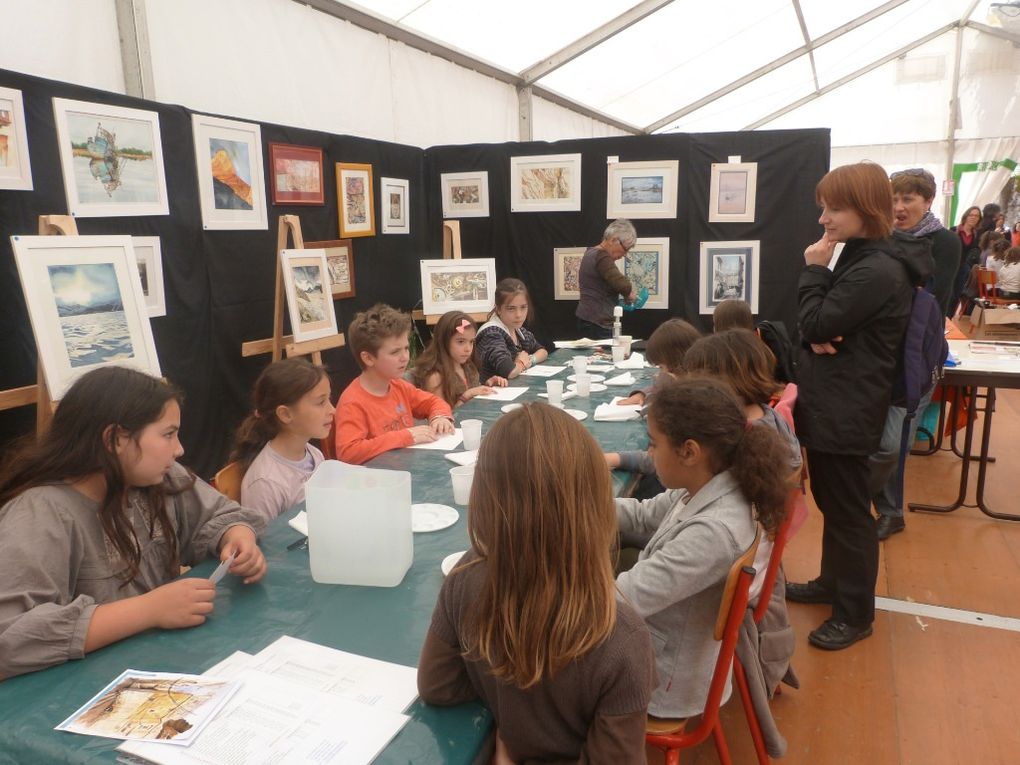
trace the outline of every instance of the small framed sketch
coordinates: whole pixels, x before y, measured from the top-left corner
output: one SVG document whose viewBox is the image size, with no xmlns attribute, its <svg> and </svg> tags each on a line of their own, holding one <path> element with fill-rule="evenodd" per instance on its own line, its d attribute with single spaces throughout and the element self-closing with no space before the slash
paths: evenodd
<svg viewBox="0 0 1020 765">
<path fill-rule="evenodd" d="M 192 118 L 203 227 L 209 230 L 268 229 L 268 225 L 265 193 L 261 130 L 259 125 L 195 114 Z"/>
<path fill-rule="evenodd" d="M 13 190 L 32 190 L 33 186 L 27 137 L 27 127 L 25 119 L 22 94 L 20 90 L 0 87 L 0 189 Z"/>
<path fill-rule="evenodd" d="M 460 173 L 443 173 L 440 180 L 441 184 L 443 218 L 482 217 L 489 217 L 488 182 L 488 171 L 476 171 Z"/>
<path fill-rule="evenodd" d="M 281 262 L 286 297 L 294 342 L 303 342 L 337 334 L 337 325 L 330 287 L 329 274 L 325 251 L 321 249 L 281 250 Z"/>
<path fill-rule="evenodd" d="M 752 314 L 758 314 L 758 298 L 760 247 L 760 241 L 725 241 L 721 242 L 702 242 L 700 249 L 700 269 L 699 308 L 701 314 L 712 314 L 719 303 L 728 299 L 738 299 L 746 301 L 750 305 Z"/>
<path fill-rule="evenodd" d="M 69 213 L 77 217 L 101 217 L 169 214 L 168 202 L 158 113 L 154 112 L 58 98 L 53 98 L 53 104 L 64 183 Z"/>
<path fill-rule="evenodd" d="M 309 249 L 321 249 L 325 250 L 328 271 L 333 299 L 349 298 L 355 296 L 355 284 L 352 239 L 340 240 L 305 242 L 305 247 Z"/>
<path fill-rule="evenodd" d="M 709 222 L 755 222 L 756 183 L 757 177 L 757 163 L 713 163 L 711 167 L 711 175 L 709 205 Z"/>
<path fill-rule="evenodd" d="M 140 282 L 147 312 L 150 318 L 166 316 L 165 293 L 162 264 L 160 237 L 131 237 L 137 264 Z"/>
<path fill-rule="evenodd" d="M 409 180 L 388 178 L 382 177 L 380 181 L 381 193 L 381 206 L 382 234 L 409 234 L 408 196 Z"/>
<path fill-rule="evenodd" d="M 554 300 L 580 300 L 579 285 L 579 270 L 581 261 L 587 248 L 583 247 L 569 247 L 565 248 L 554 248 Z"/>
<path fill-rule="evenodd" d="M 627 276 L 637 292 L 644 288 L 648 290 L 649 297 L 643 308 L 648 309 L 669 309 L 669 238 L 638 238 L 633 248 L 621 259 L 616 261 L 616 267 Z"/>
<path fill-rule="evenodd" d="M 607 219 L 623 218 L 631 219 L 652 218 L 675 218 L 677 213 L 678 160 L 613 163 L 608 165 L 607 208 Z"/>
<path fill-rule="evenodd" d="M 580 211 L 581 207 L 581 154 L 510 157 L 510 203 L 512 212 Z"/>
<path fill-rule="evenodd" d="M 372 166 L 368 164 L 344 163 L 336 163 L 336 170 L 340 237 L 345 238 L 365 236 L 374 236 L 376 232 L 374 214 Z"/>
<path fill-rule="evenodd" d="M 323 150 L 317 147 L 300 146 L 278 143 L 269 143 L 270 171 L 272 201 L 274 205 L 324 205 Z"/>
<path fill-rule="evenodd" d="M 161 374 L 130 236 L 12 236 L 11 241 L 40 359 L 51 399 L 60 400 L 69 386 L 82 375 L 96 368 L 113 365 L 130 366 L 157 377 Z"/>
<path fill-rule="evenodd" d="M 452 310 L 458 310 L 468 313 L 482 313 L 491 310 L 494 304 L 495 274 L 495 259 L 421 260 L 420 265 L 423 305 L 423 312 L 427 315 L 439 315 Z"/>
</svg>

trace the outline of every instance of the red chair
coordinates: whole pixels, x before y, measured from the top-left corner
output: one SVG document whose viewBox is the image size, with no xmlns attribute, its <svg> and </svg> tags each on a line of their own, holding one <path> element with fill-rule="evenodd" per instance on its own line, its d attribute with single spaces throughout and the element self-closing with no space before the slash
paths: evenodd
<svg viewBox="0 0 1020 765">
<path fill-rule="evenodd" d="M 738 635 L 747 608 L 749 588 L 756 572 L 751 566 L 761 537 L 760 527 L 752 544 L 732 565 L 726 581 L 714 631 L 714 638 L 722 643 L 713 674 L 705 707 L 697 727 L 689 732 L 685 730 L 689 719 L 662 719 L 649 716 L 646 728 L 646 743 L 664 752 L 666 765 L 680 765 L 680 749 L 696 746 L 712 735 L 722 765 L 733 765 L 719 718 L 720 701 L 733 663 Z"/>
</svg>

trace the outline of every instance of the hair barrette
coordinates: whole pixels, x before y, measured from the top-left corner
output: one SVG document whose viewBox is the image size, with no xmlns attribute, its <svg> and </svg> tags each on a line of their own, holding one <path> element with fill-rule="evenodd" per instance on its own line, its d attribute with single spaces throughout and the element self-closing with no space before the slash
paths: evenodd
<svg viewBox="0 0 1020 765">
<path fill-rule="evenodd" d="M 455 331 L 461 334 L 463 334 L 466 328 L 470 327 L 471 323 L 467 318 L 463 318 L 459 326 L 455 327 Z"/>
</svg>

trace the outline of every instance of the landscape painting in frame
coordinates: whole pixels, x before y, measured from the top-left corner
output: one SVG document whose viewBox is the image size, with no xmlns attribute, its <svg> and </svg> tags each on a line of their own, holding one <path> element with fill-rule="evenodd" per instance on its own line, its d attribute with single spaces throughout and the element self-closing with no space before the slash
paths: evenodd
<svg viewBox="0 0 1020 765">
<path fill-rule="evenodd" d="M 709 203 L 709 222 L 755 222 L 755 213 L 757 171 L 757 163 L 712 163 Z"/>
<path fill-rule="evenodd" d="M 309 249 L 321 249 L 325 251 L 329 278 L 331 286 L 332 296 L 335 299 L 347 298 L 355 296 L 355 283 L 353 249 L 352 241 L 348 239 L 324 241 L 305 242 L 305 247 Z"/>
<path fill-rule="evenodd" d="M 274 205 L 324 205 L 323 152 L 322 148 L 275 143 L 269 143 L 270 156 L 272 201 Z"/>
<path fill-rule="evenodd" d="M 554 300 L 580 300 L 579 283 L 579 272 L 581 260 L 587 248 L 583 247 L 568 247 L 564 248 L 554 248 Z"/>
<path fill-rule="evenodd" d="M 53 98 L 53 106 L 67 203 L 70 214 L 77 217 L 101 217 L 169 214 L 168 202 L 158 114 L 154 112 L 72 100 Z"/>
<path fill-rule="evenodd" d="M 261 130 L 259 125 L 195 114 L 192 118 L 203 227 L 210 230 L 268 229 L 262 153 Z"/>
<path fill-rule="evenodd" d="M 481 217 L 489 217 L 488 186 L 488 171 L 469 172 L 441 174 L 441 187 L 443 214 L 444 218 Z"/>
<path fill-rule="evenodd" d="M 149 318 L 166 316 L 165 292 L 163 276 L 161 246 L 159 237 L 132 237 L 132 244 L 134 249 L 141 287 Z"/>
<path fill-rule="evenodd" d="M 380 181 L 381 194 L 382 234 L 409 234 L 408 199 L 409 180 L 382 177 Z"/>
<path fill-rule="evenodd" d="M 0 87 L 0 190 L 32 190 L 33 187 L 22 94 L 20 90 Z"/>
<path fill-rule="evenodd" d="M 339 224 L 340 238 L 345 238 L 365 236 L 374 236 L 376 232 L 374 213 L 372 165 L 368 164 L 346 163 L 336 163 Z"/>
<path fill-rule="evenodd" d="M 510 190 L 511 212 L 579 211 L 581 207 L 581 154 L 566 154 L 562 155 L 510 157 Z"/>
<path fill-rule="evenodd" d="M 758 314 L 760 241 L 730 241 L 726 242 L 702 242 L 700 252 L 699 310 L 701 314 L 712 314 L 719 303 L 728 299 L 737 299 L 746 301 L 750 305 L 752 314 Z"/>
<path fill-rule="evenodd" d="M 127 236 L 12 236 L 11 240 L 38 351 L 51 398 L 57 401 L 78 377 L 96 368 L 112 365 L 130 366 L 157 377 L 161 376 L 131 238 Z"/>
<path fill-rule="evenodd" d="M 608 165 L 607 208 L 607 219 L 623 218 L 631 219 L 652 218 L 675 218 L 677 213 L 678 160 L 613 163 Z"/>
<path fill-rule="evenodd" d="M 636 291 L 648 289 L 648 299 L 642 309 L 669 309 L 669 238 L 638 238 L 633 248 L 621 259 L 616 261 L 616 267 L 627 276 Z"/>
<path fill-rule="evenodd" d="M 281 256 L 285 289 L 294 342 L 304 342 L 338 334 L 325 251 L 320 249 L 281 250 Z"/>
<path fill-rule="evenodd" d="M 420 261 L 423 307 L 425 315 L 440 315 L 452 310 L 458 310 L 467 313 L 480 313 L 489 311 L 493 306 L 495 283 L 495 259 L 479 259 L 425 260 Z"/>
</svg>

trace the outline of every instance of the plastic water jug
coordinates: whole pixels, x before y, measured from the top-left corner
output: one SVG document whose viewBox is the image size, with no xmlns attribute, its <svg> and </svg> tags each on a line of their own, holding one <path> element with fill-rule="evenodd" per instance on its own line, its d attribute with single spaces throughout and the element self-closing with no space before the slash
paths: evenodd
<svg viewBox="0 0 1020 765">
<path fill-rule="evenodd" d="M 320 464 L 305 485 L 311 576 L 318 583 L 393 587 L 401 583 L 413 560 L 413 536 L 411 526 L 411 474 L 407 472 L 366 468 L 327 459 Z"/>
</svg>

